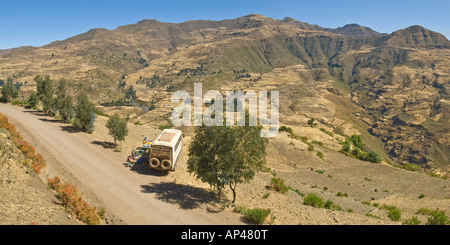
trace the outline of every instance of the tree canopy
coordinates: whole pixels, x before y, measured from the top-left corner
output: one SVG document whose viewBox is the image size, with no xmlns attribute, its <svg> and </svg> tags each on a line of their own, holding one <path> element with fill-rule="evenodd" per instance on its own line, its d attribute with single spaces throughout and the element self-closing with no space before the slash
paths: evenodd
<svg viewBox="0 0 450 245">
<path fill-rule="evenodd" d="M 91 133 L 94 131 L 94 124 L 96 116 L 95 113 L 96 110 L 95 105 L 90 102 L 87 96 L 84 92 L 83 92 L 78 95 L 77 100 L 77 104 L 75 110 L 75 119 L 73 123 L 74 127 L 78 129 L 79 130 L 86 132 Z"/>
<path fill-rule="evenodd" d="M 254 178 L 255 172 L 261 169 L 265 164 L 267 139 L 262 137 L 260 133 L 262 127 L 258 126 L 206 126 L 204 125 L 195 129 L 195 136 L 190 146 L 189 152 L 188 171 L 196 176 L 200 180 L 209 184 L 218 190 L 219 199 L 224 188 L 227 184 L 233 192 L 233 204 L 236 199 L 236 187 L 238 183 L 249 182 Z"/>
<path fill-rule="evenodd" d="M 117 147 L 117 141 L 124 141 L 126 136 L 128 135 L 127 120 L 123 119 L 121 119 L 117 113 L 107 119 L 106 127 L 109 129 L 109 134 L 114 138 L 114 142 Z"/>
</svg>

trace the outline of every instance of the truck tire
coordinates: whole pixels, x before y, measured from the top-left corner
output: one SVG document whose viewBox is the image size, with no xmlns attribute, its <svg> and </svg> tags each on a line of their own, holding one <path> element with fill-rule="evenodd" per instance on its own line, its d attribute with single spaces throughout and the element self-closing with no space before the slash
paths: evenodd
<svg viewBox="0 0 450 245">
<path fill-rule="evenodd" d="M 163 170 L 170 170 L 172 166 L 172 164 L 170 160 L 164 159 L 166 160 L 162 160 L 161 163 L 161 165 L 160 165 Z"/>
<path fill-rule="evenodd" d="M 149 162 L 149 166 L 152 168 L 158 168 L 160 166 L 160 162 L 159 159 L 155 158 L 151 158 Z"/>
</svg>

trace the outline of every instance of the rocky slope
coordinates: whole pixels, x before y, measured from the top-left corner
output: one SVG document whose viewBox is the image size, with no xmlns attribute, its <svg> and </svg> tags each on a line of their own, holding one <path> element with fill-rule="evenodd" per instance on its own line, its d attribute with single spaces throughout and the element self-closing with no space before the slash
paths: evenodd
<svg viewBox="0 0 450 245">
<path fill-rule="evenodd" d="M 0 225 L 28 225 L 32 224 L 43 225 L 74 225 L 81 224 L 73 219 L 69 219 L 67 213 L 63 211 L 60 201 L 55 195 L 39 177 L 33 170 L 26 166 L 27 159 L 21 151 L 17 148 L 12 140 L 9 132 L 3 128 L 0 128 L 0 221 Z"/>
</svg>

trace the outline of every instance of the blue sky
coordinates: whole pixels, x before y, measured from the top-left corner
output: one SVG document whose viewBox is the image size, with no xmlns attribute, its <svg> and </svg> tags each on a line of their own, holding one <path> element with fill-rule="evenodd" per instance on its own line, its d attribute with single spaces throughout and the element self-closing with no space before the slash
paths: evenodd
<svg viewBox="0 0 450 245">
<path fill-rule="evenodd" d="M 379 32 L 389 33 L 413 25 L 421 25 L 427 28 L 441 33 L 450 39 L 450 0 L 431 0 L 427 1 L 411 0 L 370 1 L 356 0 L 313 1 L 293 0 L 231 0 L 225 1 L 185 0 L 159 1 L 129 0 L 125 1 L 111 0 L 46 1 L 0 0 L 0 49 L 4 49 L 27 45 L 41 46 L 56 40 L 61 40 L 87 31 L 94 28 L 101 28 L 114 29 L 122 25 L 132 24 L 144 19 L 156 19 L 163 22 L 173 22 L 177 23 L 195 19 L 213 20 L 232 19 L 252 13 L 260 14 L 277 19 L 281 19 L 287 16 L 301 21 L 319 25 L 323 27 L 335 28 L 350 23 L 357 23 L 371 28 Z"/>
</svg>

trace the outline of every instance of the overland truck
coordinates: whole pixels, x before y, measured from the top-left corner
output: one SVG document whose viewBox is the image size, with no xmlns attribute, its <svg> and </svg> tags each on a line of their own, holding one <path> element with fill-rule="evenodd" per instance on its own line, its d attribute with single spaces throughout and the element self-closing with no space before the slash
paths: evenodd
<svg viewBox="0 0 450 245">
<path fill-rule="evenodd" d="M 180 156 L 183 140 L 182 132 L 180 130 L 170 129 L 164 129 L 162 132 L 151 145 L 149 155 L 149 167 L 155 169 L 163 170 L 168 171 L 175 171 L 176 166 L 179 155 Z"/>
</svg>

